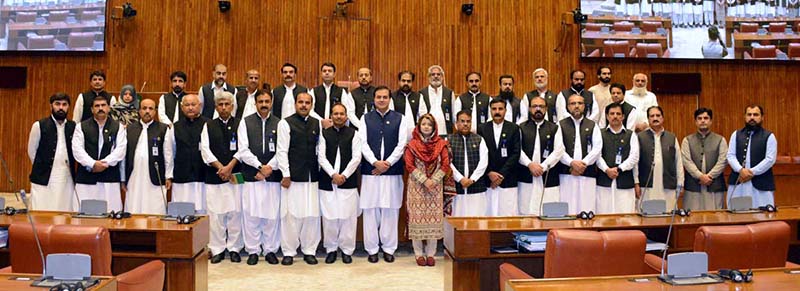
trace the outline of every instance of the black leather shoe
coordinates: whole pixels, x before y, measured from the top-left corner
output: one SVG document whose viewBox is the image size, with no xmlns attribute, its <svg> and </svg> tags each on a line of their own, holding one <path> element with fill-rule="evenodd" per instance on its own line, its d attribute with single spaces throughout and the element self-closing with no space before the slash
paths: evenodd
<svg viewBox="0 0 800 291">
<path fill-rule="evenodd" d="M 247 261 L 247 265 L 255 265 L 257 264 L 259 259 L 258 254 L 250 254 L 248 257 Z"/>
<path fill-rule="evenodd" d="M 315 257 L 316 256 L 308 255 L 304 255 L 304 258 L 303 258 L 306 263 L 310 265 L 315 265 L 318 263 Z"/>
<path fill-rule="evenodd" d="M 391 263 L 394 262 L 395 258 L 392 254 L 390 254 L 384 253 L 384 259 L 387 263 Z"/>
<path fill-rule="evenodd" d="M 216 264 L 221 262 L 225 257 L 225 253 L 223 252 L 212 256 L 210 262 L 212 264 Z"/>
<path fill-rule="evenodd" d="M 335 262 L 337 258 L 337 252 L 335 251 L 327 254 L 325 261 L 326 264 L 331 264 Z"/>
<path fill-rule="evenodd" d="M 238 252 L 230 252 L 230 261 L 234 263 L 239 263 L 241 262 L 241 258 Z"/>
<path fill-rule="evenodd" d="M 288 266 L 293 264 L 293 257 L 289 256 L 283 256 L 281 263 L 283 265 Z"/>
<path fill-rule="evenodd" d="M 379 259 L 377 254 L 370 254 L 368 257 L 368 262 L 372 263 L 376 263 L 380 260 Z"/>
<path fill-rule="evenodd" d="M 343 253 L 342 256 L 342 262 L 346 264 L 348 264 L 352 263 L 352 257 L 349 255 Z"/>
<path fill-rule="evenodd" d="M 274 265 L 278 264 L 279 263 L 275 253 L 269 252 L 271 253 L 266 254 L 265 259 L 269 264 Z"/>
</svg>

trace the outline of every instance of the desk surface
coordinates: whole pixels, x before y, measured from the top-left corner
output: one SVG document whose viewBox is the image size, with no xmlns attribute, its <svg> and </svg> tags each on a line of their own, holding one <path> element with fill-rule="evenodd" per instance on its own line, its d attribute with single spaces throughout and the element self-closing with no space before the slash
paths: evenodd
<svg viewBox="0 0 800 291">
<path fill-rule="evenodd" d="M 207 217 L 203 216 L 197 221 L 191 224 L 182 225 L 174 221 L 161 220 L 161 216 L 153 215 L 132 215 L 130 218 L 119 220 L 100 218 L 75 218 L 71 216 L 75 213 L 66 212 L 40 211 L 32 211 L 31 213 L 34 223 L 41 224 L 52 224 L 56 225 L 61 224 L 100 226 L 106 227 L 111 231 L 141 231 L 160 232 L 167 231 L 171 232 L 180 231 L 189 231 L 203 220 L 207 220 Z M 20 214 L 10 216 L 4 215 L 0 216 L 0 226 L 5 227 L 13 223 L 28 223 L 27 216 Z"/>
<path fill-rule="evenodd" d="M 656 17 L 651 17 L 629 16 L 616 16 L 612 15 L 596 16 L 588 15 L 588 21 L 622 21 L 637 22 L 648 21 L 659 22 L 663 22 L 672 23 L 672 18 Z"/>
<path fill-rule="evenodd" d="M 586 31 L 582 33 L 582 38 L 587 39 L 601 39 L 630 40 L 649 40 L 662 41 L 666 42 L 667 36 L 654 33 L 647 33 L 635 34 L 628 32 L 615 32 L 603 33 L 595 31 Z"/>
<path fill-rule="evenodd" d="M 626 290 L 645 291 L 654 290 L 665 291 L 669 290 L 678 291 L 701 291 L 756 290 L 798 290 L 800 286 L 800 274 L 787 274 L 784 269 L 765 269 L 754 271 L 754 280 L 750 283 L 732 283 L 728 281 L 723 283 L 688 286 L 672 286 L 662 282 L 652 275 L 619 276 L 605 277 L 571 278 L 545 279 L 513 280 L 506 281 L 506 290 L 521 291 L 551 291 L 562 290 L 566 291 L 579 290 Z M 633 278 L 650 279 L 646 282 L 630 282 Z"/>
<path fill-rule="evenodd" d="M 800 34 L 794 33 L 795 34 L 777 33 L 770 33 L 762 35 L 755 33 L 749 33 L 735 32 L 732 34 L 734 40 L 739 41 L 750 41 L 773 40 L 800 40 Z"/>
<path fill-rule="evenodd" d="M 41 276 L 41 274 L 38 275 L 34 274 L 21 274 L 8 273 L 4 274 L 0 274 L 0 290 L 13 290 L 17 291 L 32 290 L 40 291 L 49 289 L 46 288 L 30 286 L 33 279 L 25 281 L 10 279 L 15 277 L 26 278 L 37 278 Z M 87 291 L 117 291 L 117 280 L 113 277 L 98 277 L 101 281 L 93 287 L 88 289 Z"/>
</svg>

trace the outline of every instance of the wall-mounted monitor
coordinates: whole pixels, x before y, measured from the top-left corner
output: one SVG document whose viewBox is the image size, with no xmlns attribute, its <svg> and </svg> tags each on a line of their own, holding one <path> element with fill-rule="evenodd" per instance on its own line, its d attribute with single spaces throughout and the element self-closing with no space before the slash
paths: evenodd
<svg viewBox="0 0 800 291">
<path fill-rule="evenodd" d="M 105 45 L 106 17 L 106 0 L 0 0 L 0 51 L 104 51 Z"/>
</svg>

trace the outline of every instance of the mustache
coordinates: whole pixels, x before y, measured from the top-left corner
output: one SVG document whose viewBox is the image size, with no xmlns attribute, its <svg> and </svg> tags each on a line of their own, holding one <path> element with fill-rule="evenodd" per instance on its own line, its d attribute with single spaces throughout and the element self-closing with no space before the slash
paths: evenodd
<svg viewBox="0 0 800 291">
<path fill-rule="evenodd" d="M 266 110 L 269 110 L 270 108 L 266 106 L 263 106 L 258 109 Z"/>
<path fill-rule="evenodd" d="M 97 114 L 98 113 L 107 113 L 103 110 L 98 110 Z"/>
<path fill-rule="evenodd" d="M 503 115 L 498 114 L 494 114 L 493 117 L 503 117 Z"/>
</svg>

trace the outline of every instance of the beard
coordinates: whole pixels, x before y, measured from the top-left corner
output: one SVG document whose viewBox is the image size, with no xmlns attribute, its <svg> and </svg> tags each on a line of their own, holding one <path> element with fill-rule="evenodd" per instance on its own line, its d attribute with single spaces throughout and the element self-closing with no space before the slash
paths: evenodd
<svg viewBox="0 0 800 291">
<path fill-rule="evenodd" d="M 66 111 L 60 110 L 55 111 L 51 110 L 51 112 L 54 118 L 58 121 L 62 121 L 66 119 L 67 115 Z"/>
<path fill-rule="evenodd" d="M 579 91 L 577 92 L 584 91 L 582 90 L 586 87 L 582 84 L 573 84 L 572 87 L 575 91 Z"/>
<path fill-rule="evenodd" d="M 181 93 L 183 90 L 183 88 L 178 86 L 174 86 L 176 87 L 173 87 L 173 92 L 177 93 Z"/>
<path fill-rule="evenodd" d="M 513 91 L 501 91 L 499 95 L 499 97 L 503 99 L 504 100 L 511 100 L 515 96 Z"/>
<path fill-rule="evenodd" d="M 546 88 L 548 84 L 546 83 L 548 82 L 543 82 L 545 83 L 536 83 L 535 85 L 537 89 L 541 89 Z"/>
<path fill-rule="evenodd" d="M 611 79 L 610 77 L 606 78 L 600 78 L 600 80 L 601 82 L 606 84 L 610 83 Z"/>
<path fill-rule="evenodd" d="M 532 116 L 535 121 L 540 121 L 544 119 L 544 113 L 537 111 L 538 112 L 534 112 Z"/>
<path fill-rule="evenodd" d="M 632 94 L 639 96 L 644 96 L 647 94 L 647 90 L 646 87 L 634 87 L 632 91 L 634 92 Z"/>
<path fill-rule="evenodd" d="M 442 86 L 442 81 L 438 80 L 433 80 L 435 81 L 431 81 L 430 84 L 432 87 L 436 87 L 437 88 L 441 86 Z"/>
</svg>

